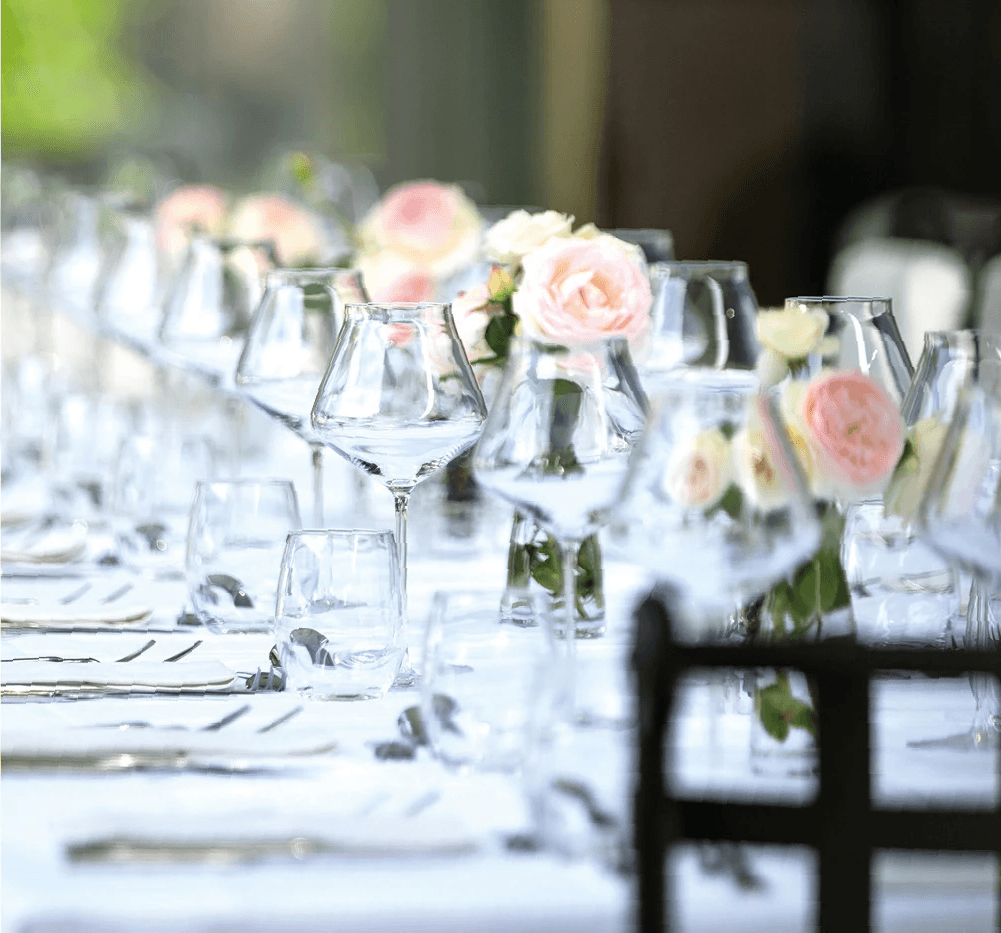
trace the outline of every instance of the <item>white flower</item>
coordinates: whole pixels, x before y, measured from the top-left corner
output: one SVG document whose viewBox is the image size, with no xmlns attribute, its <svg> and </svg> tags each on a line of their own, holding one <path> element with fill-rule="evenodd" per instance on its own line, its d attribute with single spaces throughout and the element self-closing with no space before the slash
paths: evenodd
<svg viewBox="0 0 1001 933">
<path fill-rule="evenodd" d="M 734 479 L 733 459 L 731 445 L 718 429 L 709 429 L 701 432 L 682 442 L 673 452 L 663 476 L 662 485 L 664 492 L 676 503 L 687 508 L 709 509 L 720 501 Z"/>
<path fill-rule="evenodd" d="M 770 511 L 781 507 L 788 503 L 790 496 L 790 477 L 784 476 L 776 462 L 773 442 L 769 440 L 765 426 L 760 416 L 753 412 L 749 412 L 747 425 L 733 436 L 732 443 L 736 479 L 747 500 L 758 510 Z"/>
<path fill-rule="evenodd" d="M 889 486 L 884 494 L 884 505 L 886 513 L 897 515 L 907 522 L 913 521 L 930 479 L 931 473 L 946 437 L 948 426 L 935 416 L 918 421 L 908 432 L 909 449 L 899 462 Z"/>
<path fill-rule="evenodd" d="M 818 349 L 828 325 L 828 314 L 823 311 L 800 306 L 778 310 L 762 310 L 757 313 L 757 329 L 758 339 L 762 346 L 788 359 L 801 359 Z"/>
<path fill-rule="evenodd" d="M 532 214 L 524 210 L 516 210 L 490 228 L 485 236 L 485 251 L 489 258 L 504 265 L 514 266 L 519 264 L 525 255 L 555 237 L 570 237 L 573 218 L 553 210 Z"/>
</svg>

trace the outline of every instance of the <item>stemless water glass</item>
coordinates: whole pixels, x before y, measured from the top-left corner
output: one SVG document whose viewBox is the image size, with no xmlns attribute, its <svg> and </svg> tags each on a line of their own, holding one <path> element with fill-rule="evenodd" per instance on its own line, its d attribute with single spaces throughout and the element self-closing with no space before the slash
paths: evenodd
<svg viewBox="0 0 1001 933">
<path fill-rule="evenodd" d="M 383 696 L 393 682 L 403 656 L 400 634 L 402 611 L 398 556 L 391 532 L 331 530 L 310 530 L 291 533 L 284 548 L 275 612 L 276 646 L 290 686 L 308 696 L 326 699 L 357 699 Z"/>
<path fill-rule="evenodd" d="M 473 444 L 481 432 L 485 413 L 484 401 L 455 329 L 449 304 L 429 303 L 378 304 L 347 303 L 344 322 L 310 416 L 313 429 L 324 444 L 370 474 L 379 478 L 393 495 L 404 607 L 404 636 L 406 640 L 407 506 L 414 486 Z M 417 680 L 407 653 L 396 682 L 400 685 L 411 685 Z"/>
<path fill-rule="evenodd" d="M 513 341 L 501 385 L 473 457 L 474 474 L 483 487 L 532 518 L 559 542 L 562 554 L 563 625 L 566 636 L 595 634 L 586 627 L 575 628 L 575 561 L 582 541 L 604 524 L 625 476 L 630 451 L 644 425 L 645 400 L 624 338 L 612 338 L 578 346 L 552 345 L 525 337 Z"/>
<path fill-rule="evenodd" d="M 268 415 L 288 427 L 309 444 L 312 451 L 315 527 L 325 527 L 323 500 L 323 445 L 314 432 L 310 420 L 310 412 L 342 324 L 344 302 L 367 302 L 360 271 L 349 269 L 323 268 L 275 270 L 266 276 L 264 294 L 255 314 L 235 374 L 237 388 Z"/>
<path fill-rule="evenodd" d="M 478 591 L 436 592 L 428 619 L 422 667 L 422 716 L 431 746 L 437 757 L 451 765 L 488 770 L 514 771 L 522 764 L 528 745 L 528 735 L 533 715 L 538 711 L 539 681 L 556 658 L 548 626 L 522 626 L 499 613 L 499 596 Z"/>
<path fill-rule="evenodd" d="M 270 631 L 274 625 L 277 585 L 287 534 L 301 528 L 297 498 L 292 481 L 275 479 L 241 479 L 237 480 L 199 482 L 196 487 L 187 536 L 185 567 L 189 597 L 195 614 L 209 628 L 222 633 Z"/>
<path fill-rule="evenodd" d="M 820 539 L 820 527 L 773 397 L 760 395 L 756 378 L 749 372 L 691 368 L 661 382 L 647 429 L 634 455 L 616 515 L 638 557 L 659 579 L 673 583 L 680 591 L 690 610 L 731 610 L 733 606 L 761 594 L 814 553 Z"/>
<path fill-rule="evenodd" d="M 653 299 L 650 315 L 650 327 L 638 368 L 645 385 L 649 386 L 659 375 L 683 364 L 708 365 L 720 368 L 726 365 L 729 349 L 723 292 L 716 280 L 693 269 L 689 263 L 657 263 L 649 270 Z"/>
</svg>

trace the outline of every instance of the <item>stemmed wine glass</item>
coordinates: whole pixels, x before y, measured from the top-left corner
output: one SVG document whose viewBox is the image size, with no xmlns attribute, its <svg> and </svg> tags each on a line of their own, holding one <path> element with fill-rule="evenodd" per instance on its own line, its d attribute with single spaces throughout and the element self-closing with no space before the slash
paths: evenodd
<svg viewBox="0 0 1001 933">
<path fill-rule="evenodd" d="M 315 438 L 384 483 L 394 496 L 404 622 L 403 634 L 406 638 L 407 534 L 407 507 L 413 487 L 477 441 L 487 409 L 455 328 L 449 304 L 429 303 L 346 303 L 345 319 L 310 415 Z M 410 662 L 408 646 L 396 683 L 400 686 L 412 686 L 417 679 Z"/>
<path fill-rule="evenodd" d="M 368 300 L 360 272 L 352 269 L 324 268 L 286 269 L 274 270 L 266 276 L 264 294 L 253 319 L 235 374 L 236 387 L 266 414 L 284 424 L 309 444 L 312 453 L 314 519 L 317 528 L 324 528 L 323 475 L 323 444 L 312 428 L 310 415 L 319 385 L 331 356 L 343 318 L 344 302 L 364 302 Z"/>
<path fill-rule="evenodd" d="M 573 677 L 575 622 L 575 561 L 582 542 L 604 524 L 626 474 L 630 451 L 644 427 L 646 404 L 624 337 L 610 338 L 576 346 L 548 344 L 525 336 L 514 339 L 501 384 L 473 458 L 474 475 L 485 489 L 536 520 L 559 543 L 562 559 L 562 587 L 568 676 Z"/>
<path fill-rule="evenodd" d="M 918 522 L 930 545 L 947 559 L 955 562 L 973 576 L 967 624 L 967 646 L 997 651 L 1001 645 L 1001 632 L 990 599 L 1001 587 L 1001 377 L 996 367 L 988 376 L 982 369 L 976 381 L 970 381 L 957 405 L 919 509 Z M 920 746 L 970 748 L 996 748 L 1001 736 L 1001 713 L 997 680 L 981 673 L 972 673 L 969 678 L 978 705 L 974 723 L 966 734 L 910 744 Z"/>
</svg>

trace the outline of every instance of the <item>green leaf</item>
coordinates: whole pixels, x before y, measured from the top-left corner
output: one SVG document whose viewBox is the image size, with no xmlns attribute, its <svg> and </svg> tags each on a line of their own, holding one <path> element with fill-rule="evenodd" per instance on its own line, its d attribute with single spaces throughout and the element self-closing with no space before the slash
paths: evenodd
<svg viewBox="0 0 1001 933">
<path fill-rule="evenodd" d="M 735 521 L 739 520 L 743 504 L 743 495 L 740 489 L 735 483 L 731 483 L 721 499 L 713 509 L 719 509 L 725 512 Z"/>
<path fill-rule="evenodd" d="M 512 314 L 504 313 L 492 317 L 486 327 L 485 338 L 487 344 L 497 357 L 504 358 L 508 355 L 509 344 L 518 319 Z"/>
<path fill-rule="evenodd" d="M 789 722 L 784 718 L 782 710 L 783 700 L 783 692 L 781 683 L 777 683 L 758 691 L 758 708 L 760 721 L 766 732 L 779 742 L 784 742 L 788 736 L 790 729 Z"/>
</svg>

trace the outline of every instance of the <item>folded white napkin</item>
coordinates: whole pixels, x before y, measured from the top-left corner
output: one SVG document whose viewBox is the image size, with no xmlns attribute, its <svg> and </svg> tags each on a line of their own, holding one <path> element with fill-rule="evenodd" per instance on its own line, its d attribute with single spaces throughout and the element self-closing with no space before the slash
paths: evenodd
<svg viewBox="0 0 1001 933">
<path fill-rule="evenodd" d="M 43 691 L 64 689 L 69 692 L 96 691 L 148 693 L 158 691 L 211 690 L 220 691 L 233 685 L 235 673 L 219 661 L 163 662 L 145 662 L 138 660 L 131 662 L 90 662 L 10 661 L 0 664 L 0 685 L 10 694 L 24 693 L 30 690 Z"/>
<path fill-rule="evenodd" d="M 0 562 L 7 564 L 23 564 L 36 565 L 69 563 L 82 555 L 86 548 L 86 541 L 77 535 L 66 533 L 50 534 L 35 544 L 20 548 L 15 545 L 8 547 L 0 547 Z"/>
<path fill-rule="evenodd" d="M 139 622 L 149 617 L 153 610 L 149 605 L 130 604 L 99 606 L 79 604 L 41 606 L 32 604 L 0 602 L 0 621 L 15 626 L 65 628 L 88 625 L 114 625 Z"/>
</svg>

